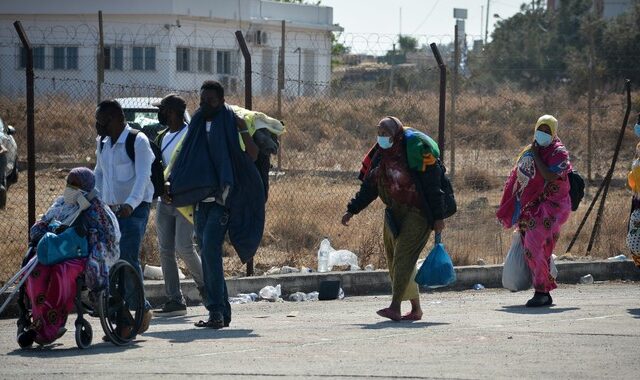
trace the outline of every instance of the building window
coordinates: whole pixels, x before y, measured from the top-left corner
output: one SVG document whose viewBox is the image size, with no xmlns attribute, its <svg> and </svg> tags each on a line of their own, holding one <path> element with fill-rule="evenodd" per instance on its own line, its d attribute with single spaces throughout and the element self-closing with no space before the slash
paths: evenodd
<svg viewBox="0 0 640 380">
<path fill-rule="evenodd" d="M 117 47 L 109 46 L 104 48 L 104 70 L 123 70 L 123 47 Z"/>
<path fill-rule="evenodd" d="M 212 51 L 208 49 L 199 49 L 198 52 L 198 71 L 201 72 L 211 73 L 212 71 Z"/>
<path fill-rule="evenodd" d="M 187 72 L 190 71 L 190 52 L 189 48 L 177 48 L 176 51 L 176 67 L 177 71 Z"/>
<path fill-rule="evenodd" d="M 217 51 L 217 73 L 227 75 L 231 74 L 231 51 Z"/>
<path fill-rule="evenodd" d="M 45 69 L 45 47 L 41 46 L 32 48 L 33 54 L 33 59 L 34 69 Z M 27 56 L 27 51 L 24 47 L 20 47 L 20 55 L 19 68 L 26 68 Z"/>
<path fill-rule="evenodd" d="M 132 49 L 132 69 L 135 70 L 154 71 L 156 68 L 156 47 L 148 47 L 134 46 Z"/>
<path fill-rule="evenodd" d="M 53 70 L 78 70 L 78 47 L 71 47 L 57 46 L 53 48 Z"/>
</svg>

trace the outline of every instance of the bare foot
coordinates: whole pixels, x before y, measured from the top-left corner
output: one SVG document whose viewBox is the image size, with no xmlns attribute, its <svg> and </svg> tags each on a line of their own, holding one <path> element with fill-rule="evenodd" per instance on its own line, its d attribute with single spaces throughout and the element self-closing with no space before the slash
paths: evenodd
<svg viewBox="0 0 640 380">
<path fill-rule="evenodd" d="M 403 318 L 402 317 L 400 313 L 389 308 L 386 308 L 379 310 L 376 312 L 379 316 L 390 319 L 395 321 L 399 321 Z"/>
</svg>

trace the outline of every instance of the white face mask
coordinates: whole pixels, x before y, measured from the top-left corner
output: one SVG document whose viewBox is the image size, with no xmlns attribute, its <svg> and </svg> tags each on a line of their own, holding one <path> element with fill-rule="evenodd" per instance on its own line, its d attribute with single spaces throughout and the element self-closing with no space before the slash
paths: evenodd
<svg viewBox="0 0 640 380">
<path fill-rule="evenodd" d="M 77 189 L 67 186 L 63 193 L 64 203 L 68 205 L 78 205 L 82 209 L 86 209 L 90 204 L 90 203 L 85 196 L 85 192 L 79 189 Z"/>
<path fill-rule="evenodd" d="M 82 195 L 81 190 L 77 189 L 67 186 L 63 192 L 63 196 L 65 204 L 73 205 L 78 203 L 78 197 Z"/>
</svg>

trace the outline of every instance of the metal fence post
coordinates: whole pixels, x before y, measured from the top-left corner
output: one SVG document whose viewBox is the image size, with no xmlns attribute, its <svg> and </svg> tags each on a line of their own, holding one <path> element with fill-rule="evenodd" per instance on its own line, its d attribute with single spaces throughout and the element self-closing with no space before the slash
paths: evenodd
<svg viewBox="0 0 640 380">
<path fill-rule="evenodd" d="M 626 110 L 622 126 L 620 131 L 609 171 L 605 179 L 603 194 L 600 200 L 600 203 L 592 231 L 589 243 L 587 250 L 587 254 L 590 254 L 592 248 L 596 237 L 599 231 L 604 210 L 605 201 L 608 194 L 609 186 L 615 169 L 627 124 L 628 123 L 631 110 L 631 83 L 629 79 L 625 80 L 626 98 Z"/>
<path fill-rule="evenodd" d="M 245 89 L 245 108 L 251 110 L 252 108 L 252 67 L 251 55 L 247 47 L 242 31 L 239 30 L 235 32 L 236 38 L 240 47 L 244 60 Z M 253 259 L 248 260 L 246 264 L 246 276 L 248 277 L 254 275 L 254 263 Z"/>
<path fill-rule="evenodd" d="M 246 44 L 242 31 L 239 30 L 235 32 L 236 38 L 240 47 L 244 60 L 245 97 L 245 108 L 251 110 L 252 108 L 252 64 L 251 55 Z"/>
<path fill-rule="evenodd" d="M 20 21 L 15 21 L 14 26 L 18 34 L 26 53 L 26 95 L 27 136 L 27 162 L 28 202 L 28 223 L 27 234 L 29 235 L 30 226 L 35 223 L 35 154 L 35 137 L 34 114 L 35 109 L 34 98 L 34 69 L 33 52 L 32 47 Z"/>
<path fill-rule="evenodd" d="M 438 140 L 438 144 L 440 149 L 441 160 L 444 161 L 445 147 L 445 125 L 446 103 L 446 67 L 440 53 L 436 43 L 431 43 L 430 46 L 436 61 L 440 70 L 440 85 L 439 108 Z"/>
<path fill-rule="evenodd" d="M 102 85 L 104 82 L 105 58 L 104 53 L 104 45 L 103 22 L 102 11 L 98 12 L 99 35 L 99 39 L 97 59 L 97 103 L 100 103 L 102 99 Z"/>
<path fill-rule="evenodd" d="M 456 115 L 456 101 L 458 86 L 458 70 L 460 62 L 459 39 L 458 25 L 455 25 L 454 30 L 454 58 L 453 77 L 451 103 L 451 112 L 449 132 L 450 146 L 450 175 L 453 179 L 455 175 L 455 144 L 454 133 L 457 120 Z"/>
<path fill-rule="evenodd" d="M 285 88 L 285 42 L 286 44 L 285 38 L 286 28 L 284 19 L 281 22 L 281 45 L 279 53 L 278 65 L 277 104 L 277 109 L 278 119 L 282 120 L 282 92 Z M 283 149 L 283 136 L 280 136 L 280 146 L 277 153 L 277 173 L 281 172 L 282 158 L 281 153 Z"/>
</svg>

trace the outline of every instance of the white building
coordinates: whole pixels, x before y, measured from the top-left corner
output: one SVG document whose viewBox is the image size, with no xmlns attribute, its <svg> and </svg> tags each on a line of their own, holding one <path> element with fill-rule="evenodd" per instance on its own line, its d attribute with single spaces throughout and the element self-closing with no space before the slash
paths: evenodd
<svg viewBox="0 0 640 380">
<path fill-rule="evenodd" d="M 110 87 L 142 85 L 174 90 L 196 90 L 205 79 L 220 79 L 230 92 L 242 90 L 244 78 L 244 63 L 234 32 L 241 29 L 246 39 L 252 56 L 253 86 L 255 95 L 275 93 L 277 86 L 278 53 L 281 45 L 281 20 L 286 22 L 285 66 L 286 96 L 321 94 L 327 87 L 331 74 L 331 32 L 341 29 L 333 25 L 333 13 L 331 7 L 283 3 L 261 0 L 113 0 L 108 2 L 96 0 L 2 0 L 0 6 L 0 93 L 10 95 L 24 95 L 24 74 L 25 56 L 13 25 L 14 20 L 21 21 L 34 48 L 34 60 L 38 91 L 66 91 L 61 84 L 70 81 L 85 83 L 97 81 L 98 29 L 98 10 L 103 12 L 105 59 L 104 93 L 108 96 Z"/>
</svg>

